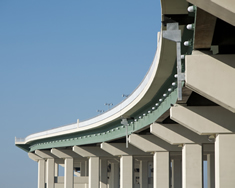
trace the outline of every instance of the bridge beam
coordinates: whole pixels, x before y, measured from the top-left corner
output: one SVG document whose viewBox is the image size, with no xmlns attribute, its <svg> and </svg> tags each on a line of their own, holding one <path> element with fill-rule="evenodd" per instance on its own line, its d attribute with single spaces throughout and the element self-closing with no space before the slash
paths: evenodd
<svg viewBox="0 0 235 188">
<path fill-rule="evenodd" d="M 197 6 L 215 16 L 218 17 L 223 20 L 229 23 L 234 26 L 235 26 L 235 20 L 233 19 L 235 15 L 235 7 L 232 1 L 226 0 L 222 1 L 218 0 L 186 0 L 189 2 Z"/>
<path fill-rule="evenodd" d="M 133 145 L 141 150 L 145 152 L 155 152 L 172 151 L 181 151 L 181 148 L 180 148 L 176 146 L 172 146 L 172 145 L 157 137 L 153 135 L 143 135 L 131 134 L 129 137 L 129 141 L 131 145 Z"/>
<path fill-rule="evenodd" d="M 173 107 L 171 107 L 170 112 L 170 118 L 175 121 L 200 135 L 208 135 L 222 133 L 231 133 L 235 132 L 235 128 L 234 124 L 235 120 L 235 115 L 231 112 L 219 106 L 186 106 L 182 106 L 177 104 Z"/>
<path fill-rule="evenodd" d="M 83 146 L 74 146 L 72 149 L 73 151 L 79 155 L 81 155 L 83 157 L 112 157 L 112 155 L 108 153 L 99 147 Z"/>
<path fill-rule="evenodd" d="M 177 145 L 189 143 L 188 144 L 198 143 L 199 144 L 206 143 L 210 143 L 207 136 L 201 136 L 190 130 L 179 124 L 165 124 L 153 123 L 150 127 L 150 132 L 156 136 L 173 145 Z"/>
<path fill-rule="evenodd" d="M 235 88 L 233 87 L 235 84 L 235 65 L 234 63 L 235 55 L 208 55 L 198 51 L 197 51 L 192 55 L 185 57 L 186 69 L 185 73 L 186 87 L 187 87 L 199 94 L 218 104 L 231 111 L 231 112 L 235 112 Z"/>
</svg>

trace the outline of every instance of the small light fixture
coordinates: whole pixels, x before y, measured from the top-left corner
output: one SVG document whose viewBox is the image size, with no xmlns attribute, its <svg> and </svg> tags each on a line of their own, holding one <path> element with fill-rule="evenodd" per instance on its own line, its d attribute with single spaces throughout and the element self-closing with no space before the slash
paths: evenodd
<svg viewBox="0 0 235 188">
<path fill-rule="evenodd" d="M 189 6 L 187 10 L 189 11 L 187 12 L 194 12 L 196 10 L 196 6 Z"/>
</svg>

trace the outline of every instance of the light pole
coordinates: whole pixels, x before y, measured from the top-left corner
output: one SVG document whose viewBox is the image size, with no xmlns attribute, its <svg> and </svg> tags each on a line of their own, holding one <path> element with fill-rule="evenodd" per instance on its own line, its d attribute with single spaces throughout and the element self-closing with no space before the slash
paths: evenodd
<svg viewBox="0 0 235 188">
<path fill-rule="evenodd" d="M 104 105 L 108 106 L 108 111 L 110 108 L 110 106 L 114 105 L 111 103 L 105 103 Z"/>
<path fill-rule="evenodd" d="M 102 112 L 103 114 L 104 110 L 97 110 L 97 112 L 101 114 Z"/>
</svg>

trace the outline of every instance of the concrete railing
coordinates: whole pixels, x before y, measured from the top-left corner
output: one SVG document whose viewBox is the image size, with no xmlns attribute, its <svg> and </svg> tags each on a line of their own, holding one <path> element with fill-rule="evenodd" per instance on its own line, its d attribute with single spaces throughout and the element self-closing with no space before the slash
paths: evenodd
<svg viewBox="0 0 235 188">
<path fill-rule="evenodd" d="M 108 111 L 102 114 L 87 120 L 81 122 L 55 128 L 48 130 L 32 134 L 28 136 L 24 139 L 20 138 L 16 138 L 15 141 L 18 142 L 26 142 L 31 139 L 33 139 L 44 136 L 65 131 L 76 129 L 79 127 L 84 127 L 97 123 L 115 115 L 116 114 L 117 114 L 126 107 L 134 101 L 141 93 L 144 89 L 148 83 L 150 79 L 154 73 L 155 67 L 157 64 L 157 56 L 155 55 L 154 59 L 147 73 L 142 81 L 139 85 L 127 98 L 117 105 Z M 160 42 L 161 38 L 161 34 L 159 34 L 158 43 Z"/>
</svg>

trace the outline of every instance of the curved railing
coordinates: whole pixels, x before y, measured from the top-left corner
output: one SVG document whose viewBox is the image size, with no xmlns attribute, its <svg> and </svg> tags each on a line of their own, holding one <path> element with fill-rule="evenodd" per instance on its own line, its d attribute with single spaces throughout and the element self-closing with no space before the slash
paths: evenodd
<svg viewBox="0 0 235 188">
<path fill-rule="evenodd" d="M 127 98 L 117 105 L 108 111 L 102 114 L 87 120 L 81 122 L 55 128 L 48 130 L 32 134 L 23 139 L 24 138 L 15 138 L 15 142 L 25 142 L 31 139 L 56 133 L 60 133 L 61 132 L 75 129 L 88 126 L 99 122 L 104 120 L 118 113 L 134 101 L 141 93 L 144 89 L 148 83 L 154 71 L 154 68 L 157 62 L 156 60 L 157 58 L 156 54 L 154 58 L 154 59 L 147 73 L 142 81 L 139 85 Z M 161 37 L 159 37 L 159 40 L 161 40 Z"/>
</svg>

